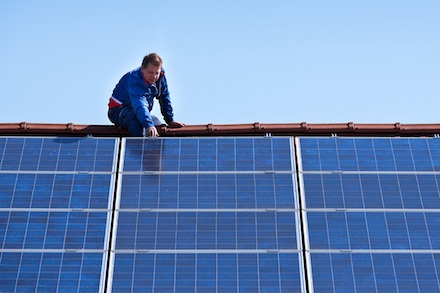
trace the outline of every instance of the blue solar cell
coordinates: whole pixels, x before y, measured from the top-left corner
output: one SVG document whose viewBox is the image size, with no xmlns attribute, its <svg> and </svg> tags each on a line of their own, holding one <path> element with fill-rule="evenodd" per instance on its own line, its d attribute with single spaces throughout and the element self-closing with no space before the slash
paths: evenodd
<svg viewBox="0 0 440 293">
<path fill-rule="evenodd" d="M 96 212 L 92 213 L 84 212 L 35 212 L 9 211 L 11 212 L 0 212 L 0 219 L 4 219 L 4 228 L 0 229 L 1 234 L 0 236 L 1 244 L 0 249 L 104 249 L 105 241 L 107 214 L 106 212 Z"/>
<path fill-rule="evenodd" d="M 294 191 L 294 182 L 291 174 L 202 174 L 156 175 L 137 175 L 127 174 L 122 176 L 121 199 L 120 208 L 237 208 L 295 208 Z"/>
<path fill-rule="evenodd" d="M 391 142 L 393 140 L 387 139 L 373 139 L 372 144 L 373 142 L 374 158 L 375 160 L 377 165 L 377 169 L 383 171 L 395 171 L 396 169 L 396 165 Z"/>
<path fill-rule="evenodd" d="M 99 292 L 101 285 L 101 274 L 103 255 L 102 253 L 54 253 L 48 252 L 44 253 L 18 252 L 0 252 L 0 272 L 1 278 L 0 287 L 0 291 L 5 292 Z"/>
<path fill-rule="evenodd" d="M 217 162 L 217 139 L 206 138 L 208 139 L 203 139 L 199 140 L 198 155 L 198 160 L 197 165 L 199 171 L 211 171 L 216 170 Z M 247 157 L 242 157 L 244 162 L 241 166 L 246 166 L 248 167 L 240 171 L 248 170 L 252 170 L 253 166 L 253 157 L 249 163 L 249 156 L 245 156 Z"/>
<path fill-rule="evenodd" d="M 396 278 L 398 286 L 401 292 L 403 291 L 412 292 L 416 292 L 419 290 L 417 282 L 417 278 L 414 267 L 415 265 L 412 258 L 409 258 L 405 255 L 401 255 L 397 254 L 393 256 L 393 262 L 396 269 Z"/>
<path fill-rule="evenodd" d="M 430 176 L 417 175 L 416 179 L 418 190 L 414 190 L 411 197 L 410 192 L 406 190 L 406 186 L 401 189 L 406 191 L 407 196 L 405 197 L 406 201 L 412 202 L 415 201 L 416 203 L 426 209 L 440 209 L 440 175 Z M 419 200 L 421 203 L 419 204 Z"/>
<path fill-rule="evenodd" d="M 319 166 L 320 164 L 320 169 L 325 170 L 339 170 L 339 163 L 336 145 L 336 139 L 328 139 L 324 140 L 318 140 L 319 154 L 321 160 Z"/>
<path fill-rule="evenodd" d="M 356 153 L 356 157 L 360 171 L 369 171 L 378 170 L 377 164 L 377 160 L 375 152 L 373 145 L 373 139 L 356 139 L 355 142 Z M 393 161 L 387 161 L 384 163 L 393 163 Z"/>
<path fill-rule="evenodd" d="M 440 225 L 440 217 L 439 213 L 427 213 L 425 214 L 426 224 L 428 228 L 428 232 L 430 240 L 430 244 L 433 249 L 438 249 L 440 246 L 440 231 L 437 229 Z"/>
<path fill-rule="evenodd" d="M 24 139 L 18 138 L 0 138 L 2 145 L 2 149 L 0 165 L 0 170 L 19 170 L 19 165 L 21 161 L 21 156 L 23 152 Z M 37 143 L 41 141 L 39 138 Z"/>
<path fill-rule="evenodd" d="M 185 139 L 180 141 L 179 163 L 179 167 L 180 171 L 190 171 L 197 170 L 198 154 L 193 150 L 197 149 L 198 145 L 198 141 L 194 139 Z"/>
<path fill-rule="evenodd" d="M 362 196 L 364 203 L 364 208 L 384 208 L 383 194 L 381 188 L 380 182 L 379 175 L 375 174 L 368 174 L 361 176 Z"/>
<path fill-rule="evenodd" d="M 433 292 L 440 291 L 439 276 L 438 268 L 440 267 L 438 260 L 440 255 L 438 254 L 418 254 L 417 257 L 413 258 L 414 265 L 418 289 L 421 292 Z M 434 281 L 437 280 L 437 282 Z"/>
<path fill-rule="evenodd" d="M 437 140 L 433 139 L 431 140 L 427 140 L 428 146 L 430 153 L 432 161 L 433 169 L 435 171 L 440 171 L 440 145 Z"/>
<path fill-rule="evenodd" d="M 292 170 L 292 157 L 290 147 L 290 138 L 259 138 L 217 138 L 213 139 L 195 138 L 173 139 L 126 139 L 126 150 L 124 160 L 124 171 L 264 171 L 271 170 L 288 171 Z"/>
</svg>

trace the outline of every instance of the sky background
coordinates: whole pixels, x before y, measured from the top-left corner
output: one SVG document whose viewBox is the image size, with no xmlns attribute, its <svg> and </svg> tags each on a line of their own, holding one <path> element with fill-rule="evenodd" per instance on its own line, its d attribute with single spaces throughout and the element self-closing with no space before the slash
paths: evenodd
<svg viewBox="0 0 440 293">
<path fill-rule="evenodd" d="M 395 123 L 440 123 L 440 0 L 301 1 L 293 0 L 278 1 L 243 0 L 201 1 L 81 0 L 0 0 L 0 123 L 30 122 L 35 123 L 111 124 L 107 118 L 107 104 L 113 88 L 123 74 L 138 67 L 146 53 L 157 52 L 163 59 L 176 120 L 189 124 L 286 123 Z M 160 116 L 157 102 L 153 113 Z"/>
</svg>

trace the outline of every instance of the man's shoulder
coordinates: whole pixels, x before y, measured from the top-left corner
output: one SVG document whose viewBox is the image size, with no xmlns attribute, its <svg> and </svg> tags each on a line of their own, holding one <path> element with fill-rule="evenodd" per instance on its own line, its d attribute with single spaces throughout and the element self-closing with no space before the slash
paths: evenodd
<svg viewBox="0 0 440 293">
<path fill-rule="evenodd" d="M 141 82 L 143 82 L 142 75 L 140 69 L 141 68 L 137 68 L 125 74 L 122 79 L 123 79 L 130 84 Z"/>
<path fill-rule="evenodd" d="M 141 77 L 141 67 L 137 67 L 139 68 L 134 69 L 131 71 L 126 74 L 129 75 L 133 77 Z"/>
</svg>

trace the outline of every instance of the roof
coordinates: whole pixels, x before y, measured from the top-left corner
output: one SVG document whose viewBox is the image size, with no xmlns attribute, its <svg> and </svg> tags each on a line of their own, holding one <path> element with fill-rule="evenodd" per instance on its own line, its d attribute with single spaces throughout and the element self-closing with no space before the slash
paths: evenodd
<svg viewBox="0 0 440 293">
<path fill-rule="evenodd" d="M 249 136 L 271 135 L 290 136 L 326 136 L 330 135 L 347 136 L 436 136 L 440 135 L 440 124 L 401 124 L 400 122 L 387 124 L 366 124 L 349 122 L 347 123 L 339 123 L 317 124 L 304 122 L 298 123 L 277 123 L 269 124 L 256 122 L 247 124 L 220 124 L 188 125 L 182 128 L 170 128 L 164 125 L 157 128 L 161 136 L 169 137 L 200 136 L 234 136 L 238 135 Z M 26 122 L 19 123 L 0 123 L 0 135 L 42 135 L 85 136 L 89 135 L 94 136 L 128 136 L 127 130 L 111 125 L 89 125 L 68 123 L 64 124 L 30 123 Z"/>
</svg>

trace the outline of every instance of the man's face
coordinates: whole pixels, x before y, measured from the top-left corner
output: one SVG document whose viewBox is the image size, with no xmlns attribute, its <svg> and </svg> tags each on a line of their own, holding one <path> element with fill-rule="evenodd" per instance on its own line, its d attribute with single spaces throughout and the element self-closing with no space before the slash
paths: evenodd
<svg viewBox="0 0 440 293">
<path fill-rule="evenodd" d="M 148 65 L 145 69 L 143 66 L 141 70 L 143 75 L 143 76 L 146 81 L 151 84 L 155 83 L 159 78 L 161 72 L 161 68 L 160 64 L 159 66 L 152 65 L 151 63 L 148 63 Z"/>
</svg>

